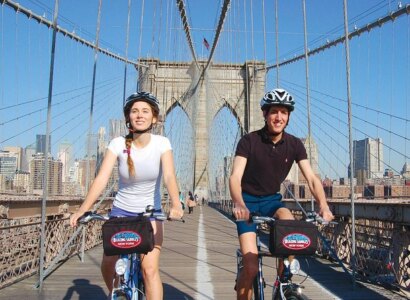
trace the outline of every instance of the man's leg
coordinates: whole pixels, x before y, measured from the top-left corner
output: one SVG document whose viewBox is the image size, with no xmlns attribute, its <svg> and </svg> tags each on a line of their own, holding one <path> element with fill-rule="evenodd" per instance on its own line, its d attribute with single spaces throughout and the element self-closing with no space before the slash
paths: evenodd
<svg viewBox="0 0 410 300">
<path fill-rule="evenodd" d="M 257 274 L 258 270 L 258 253 L 256 245 L 256 234 L 253 232 L 247 232 L 240 235 L 239 238 L 240 246 L 243 257 L 242 258 L 243 267 L 237 281 L 236 289 L 237 291 L 237 300 L 247 300 L 252 298 L 252 283 L 254 278 Z"/>
</svg>

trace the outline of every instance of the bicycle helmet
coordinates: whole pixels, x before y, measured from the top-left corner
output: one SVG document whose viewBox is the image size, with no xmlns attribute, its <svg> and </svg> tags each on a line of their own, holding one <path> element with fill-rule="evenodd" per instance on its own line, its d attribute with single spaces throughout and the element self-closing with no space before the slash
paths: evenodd
<svg viewBox="0 0 410 300">
<path fill-rule="evenodd" d="M 133 104 L 137 101 L 142 101 L 147 102 L 147 103 L 152 105 L 154 109 L 157 114 L 159 113 L 159 102 L 157 98 L 153 95 L 151 93 L 145 92 L 136 92 L 132 94 L 125 100 L 123 109 L 124 113 L 124 116 L 127 118 L 129 116 L 130 110 Z"/>
<path fill-rule="evenodd" d="M 264 110 L 271 106 L 278 105 L 287 107 L 289 111 L 290 112 L 294 110 L 295 100 L 294 102 L 293 98 L 286 90 L 277 88 L 270 91 L 266 93 L 260 102 L 261 110 Z"/>
</svg>

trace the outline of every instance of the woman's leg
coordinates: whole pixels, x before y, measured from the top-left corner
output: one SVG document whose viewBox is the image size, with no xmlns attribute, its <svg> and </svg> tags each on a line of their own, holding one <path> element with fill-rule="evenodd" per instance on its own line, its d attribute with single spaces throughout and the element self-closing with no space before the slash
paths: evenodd
<svg viewBox="0 0 410 300">
<path fill-rule="evenodd" d="M 118 258 L 118 256 L 106 256 L 104 253 L 101 265 L 101 270 L 104 281 L 110 293 L 112 292 L 113 286 L 113 282 L 115 274 L 115 264 Z"/>
<path fill-rule="evenodd" d="M 157 221 L 152 221 L 154 232 L 155 246 L 153 250 L 147 254 L 142 256 L 142 269 L 144 281 L 146 296 L 147 300 L 163 300 L 163 289 L 162 282 L 160 277 L 159 266 L 160 253 L 163 241 L 163 222 Z"/>
</svg>

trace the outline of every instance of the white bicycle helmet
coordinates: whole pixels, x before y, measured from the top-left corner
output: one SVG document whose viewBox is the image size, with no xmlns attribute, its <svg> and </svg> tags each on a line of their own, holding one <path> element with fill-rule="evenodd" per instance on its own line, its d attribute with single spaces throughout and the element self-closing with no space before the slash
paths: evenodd
<svg viewBox="0 0 410 300">
<path fill-rule="evenodd" d="M 123 109 L 125 117 L 127 118 L 130 112 L 130 110 L 133 104 L 138 101 L 143 101 L 153 105 L 155 110 L 159 113 L 159 102 L 157 98 L 153 95 L 151 93 L 145 92 L 137 92 L 132 94 L 125 100 L 125 101 Z"/>
<path fill-rule="evenodd" d="M 288 108 L 289 112 L 293 111 L 294 109 L 295 102 L 292 97 L 286 90 L 277 88 L 270 91 L 266 93 L 260 102 L 261 110 L 264 110 L 271 106 L 277 105 L 280 106 L 284 106 Z"/>
</svg>

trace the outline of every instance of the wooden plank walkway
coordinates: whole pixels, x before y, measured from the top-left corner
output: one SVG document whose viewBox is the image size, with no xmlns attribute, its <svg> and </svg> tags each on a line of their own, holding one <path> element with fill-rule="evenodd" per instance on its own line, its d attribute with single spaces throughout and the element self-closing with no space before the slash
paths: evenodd
<svg viewBox="0 0 410 300">
<path fill-rule="evenodd" d="M 228 219 L 210 207 L 196 207 L 193 214 L 185 216 L 186 223 L 174 222 L 167 222 L 161 262 L 161 274 L 164 287 L 164 300 L 210 300 L 217 299 L 225 300 L 236 299 L 233 288 L 236 275 L 236 261 L 235 252 L 238 245 L 235 225 Z M 100 274 L 100 263 L 102 247 L 97 247 L 85 253 L 85 262 L 81 263 L 77 257 L 70 259 L 47 278 L 44 282 L 42 291 L 35 289 L 34 285 L 37 280 L 36 275 L 4 289 L 0 291 L 0 299 L 8 299 L 67 300 L 106 299 L 107 291 Z M 309 278 L 297 275 L 294 279 L 297 283 L 305 280 L 302 284 L 305 296 L 309 299 L 319 300 L 338 299 L 364 300 L 393 299 L 407 299 L 407 298 L 373 285 L 357 283 L 356 288 L 353 287 L 348 276 L 334 263 L 319 259 L 310 259 L 307 261 L 301 260 L 303 270 L 309 274 Z M 267 258 L 264 262 L 264 273 L 267 284 L 266 294 L 269 300 L 275 271 L 273 258 Z"/>
</svg>

